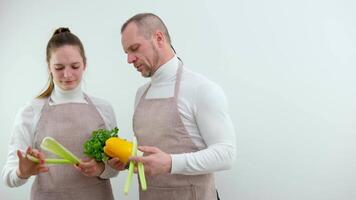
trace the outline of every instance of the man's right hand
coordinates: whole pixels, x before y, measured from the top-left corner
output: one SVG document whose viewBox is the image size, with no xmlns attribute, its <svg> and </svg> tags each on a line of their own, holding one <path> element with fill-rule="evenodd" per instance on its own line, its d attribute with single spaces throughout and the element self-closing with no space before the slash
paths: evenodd
<svg viewBox="0 0 356 200">
<path fill-rule="evenodd" d="M 113 159 L 109 159 L 107 163 L 114 169 L 115 169 L 119 171 L 125 170 L 126 168 L 126 164 L 122 162 L 117 158 L 111 158 Z"/>
<path fill-rule="evenodd" d="M 19 164 L 18 168 L 16 172 L 19 178 L 26 179 L 33 175 L 36 175 L 40 173 L 48 172 L 48 167 L 45 166 L 45 157 L 43 153 L 38 151 L 37 149 L 33 149 L 30 147 L 28 147 L 24 156 L 21 151 L 17 149 L 17 155 L 19 159 Z M 36 163 L 32 161 L 27 158 L 27 154 L 35 157 L 39 159 L 39 163 Z"/>
</svg>

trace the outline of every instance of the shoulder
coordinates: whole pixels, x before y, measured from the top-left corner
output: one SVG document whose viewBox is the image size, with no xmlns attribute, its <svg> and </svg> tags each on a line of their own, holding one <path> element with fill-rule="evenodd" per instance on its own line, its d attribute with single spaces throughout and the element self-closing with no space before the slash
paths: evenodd
<svg viewBox="0 0 356 200">
<path fill-rule="evenodd" d="M 88 96 L 94 105 L 96 107 L 100 109 L 101 110 L 109 110 L 107 109 L 111 110 L 113 109 L 112 104 L 107 100 L 102 98 L 96 97 L 89 95 Z"/>
<path fill-rule="evenodd" d="M 26 103 L 18 110 L 15 121 L 15 125 L 36 127 L 35 126 L 35 125 L 39 118 L 41 114 L 42 109 L 47 100 L 46 98 L 42 99 L 40 99 L 36 98 L 31 100 Z"/>
<path fill-rule="evenodd" d="M 137 94 L 141 94 L 142 95 L 149 86 L 150 84 L 150 82 L 146 83 L 138 88 L 137 90 Z"/>
<path fill-rule="evenodd" d="M 108 100 L 101 98 L 90 95 L 87 94 L 90 99 L 93 103 L 93 104 L 98 105 L 102 105 L 107 106 L 111 105 Z"/>
<path fill-rule="evenodd" d="M 136 101 L 143 95 L 143 94 L 148 87 L 149 87 L 150 83 L 149 81 L 148 83 L 147 83 L 143 85 L 138 88 L 136 94 L 136 99 L 135 97 Z"/>
<path fill-rule="evenodd" d="M 44 105 L 47 101 L 47 98 L 41 98 L 43 99 L 36 98 L 29 101 L 20 108 L 18 113 L 22 115 L 35 114 L 36 114 L 40 113 Z"/>
<path fill-rule="evenodd" d="M 104 99 L 88 95 L 93 104 L 99 112 L 101 116 L 102 116 L 107 127 L 105 128 L 111 129 L 115 127 L 116 125 L 116 118 L 114 110 L 112 104 L 108 101 Z"/>
<path fill-rule="evenodd" d="M 201 97 L 206 97 L 206 95 L 211 96 L 219 96 L 224 95 L 223 89 L 220 86 L 203 75 L 192 71 L 188 69 L 184 69 L 182 79 L 182 84 L 185 90 L 189 90 L 195 94 L 197 94 L 194 96 Z"/>
<path fill-rule="evenodd" d="M 186 100 L 195 112 L 200 112 L 203 110 L 204 112 L 208 111 L 210 112 L 215 111 L 226 110 L 228 106 L 228 103 L 224 92 L 222 88 L 216 83 L 210 80 L 204 76 L 198 73 L 193 72 L 187 69 L 186 71 L 185 69 L 182 77 L 181 90 L 180 89 L 181 95 L 181 99 Z"/>
</svg>

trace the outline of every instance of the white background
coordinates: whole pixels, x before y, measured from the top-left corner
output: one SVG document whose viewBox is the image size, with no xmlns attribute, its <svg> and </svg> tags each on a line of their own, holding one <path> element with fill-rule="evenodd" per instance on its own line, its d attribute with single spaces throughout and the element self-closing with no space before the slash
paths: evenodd
<svg viewBox="0 0 356 200">
<path fill-rule="evenodd" d="M 342 200 L 356 199 L 356 122 L 356 61 L 356 1 L 350 0 L 257 0 L 215 1 L 188 0 L 170 1 L 165 0 L 145 1 L 140 0 L 120 1 L 66 1 L 38 0 L 34 1 L 0 0 L 0 128 L 1 132 L 0 149 L 0 163 L 2 167 L 5 162 L 13 122 L 18 109 L 38 94 L 44 87 L 47 80 L 45 49 L 47 42 L 55 29 L 60 26 L 66 26 L 82 40 L 88 57 L 88 66 L 85 76 L 84 88 L 89 94 L 106 99 L 113 104 L 122 137 L 131 138 L 133 106 L 136 89 L 148 80 L 143 78 L 128 64 L 121 46 L 120 26 L 130 17 L 140 12 L 152 12 L 162 17 L 168 27 L 175 48 L 187 67 L 206 76 L 220 85 L 224 90 L 229 102 L 231 116 L 236 130 L 238 155 L 232 170 L 216 173 L 217 185 L 223 199 L 256 200 Z M 1 199 L 29 199 L 30 184 L 11 189 L 0 183 Z M 128 196 L 123 196 L 123 188 L 126 172 L 112 180 L 116 199 L 138 199 L 136 180 Z"/>
</svg>

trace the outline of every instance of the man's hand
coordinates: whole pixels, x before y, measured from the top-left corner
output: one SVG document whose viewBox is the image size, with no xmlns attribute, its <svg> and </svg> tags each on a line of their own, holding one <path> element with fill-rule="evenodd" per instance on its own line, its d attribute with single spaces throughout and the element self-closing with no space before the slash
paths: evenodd
<svg viewBox="0 0 356 200">
<path fill-rule="evenodd" d="M 145 174 L 149 176 L 153 176 L 157 175 L 170 173 L 171 169 L 172 162 L 170 154 L 168 154 L 162 151 L 158 148 L 149 146 L 142 146 L 138 149 L 144 153 L 144 157 L 130 157 L 129 161 L 139 162 L 143 163 L 145 170 Z"/>
</svg>

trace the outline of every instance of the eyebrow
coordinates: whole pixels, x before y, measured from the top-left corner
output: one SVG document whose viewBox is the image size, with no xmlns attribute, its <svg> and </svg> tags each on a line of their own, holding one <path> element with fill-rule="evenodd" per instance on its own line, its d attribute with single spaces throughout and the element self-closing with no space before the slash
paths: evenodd
<svg viewBox="0 0 356 200">
<path fill-rule="evenodd" d="M 80 64 L 80 62 L 74 62 L 69 64 L 72 64 L 70 65 L 75 64 Z M 59 63 L 54 63 L 54 65 L 63 65 L 65 64 Z"/>
</svg>

